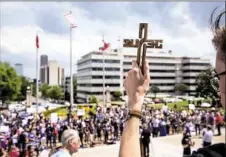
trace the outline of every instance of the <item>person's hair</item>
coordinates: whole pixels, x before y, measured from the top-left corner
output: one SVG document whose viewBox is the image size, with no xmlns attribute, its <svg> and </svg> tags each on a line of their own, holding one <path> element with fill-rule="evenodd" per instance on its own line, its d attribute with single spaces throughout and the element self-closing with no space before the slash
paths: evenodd
<svg viewBox="0 0 226 157">
<path fill-rule="evenodd" d="M 213 37 L 212 42 L 214 46 L 217 51 L 217 52 L 221 52 L 225 57 L 226 55 L 226 30 L 225 26 L 220 26 L 220 22 L 222 17 L 225 16 L 225 10 L 223 10 L 214 20 L 214 15 L 216 11 L 218 8 L 218 7 L 214 9 L 211 15 L 210 20 L 211 29 L 213 33 Z"/>
<path fill-rule="evenodd" d="M 69 140 L 76 139 L 74 140 L 79 140 L 78 132 L 77 131 L 72 129 L 67 129 L 69 130 L 65 130 L 62 135 L 61 138 L 62 146 L 67 146 L 69 141 Z"/>
</svg>

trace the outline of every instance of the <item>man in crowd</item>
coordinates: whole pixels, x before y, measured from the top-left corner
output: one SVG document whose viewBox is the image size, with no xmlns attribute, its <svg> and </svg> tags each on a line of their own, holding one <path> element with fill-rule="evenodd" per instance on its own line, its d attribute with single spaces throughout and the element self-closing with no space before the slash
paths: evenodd
<svg viewBox="0 0 226 157">
<path fill-rule="evenodd" d="M 142 132 L 141 135 L 143 145 L 144 153 L 145 156 L 149 157 L 149 148 L 150 140 L 151 132 L 147 124 L 144 124 L 144 127 Z"/>
<path fill-rule="evenodd" d="M 210 146 L 211 145 L 213 136 L 212 127 L 213 126 L 209 125 L 207 126 L 207 130 L 204 134 L 203 139 L 203 147 Z"/>
<path fill-rule="evenodd" d="M 74 152 L 75 154 L 78 150 L 80 146 L 80 141 L 79 137 L 78 132 L 72 129 L 67 129 L 69 130 L 65 130 L 62 135 L 61 138 L 62 147 L 55 153 L 52 154 L 51 157 L 71 157 Z"/>
<path fill-rule="evenodd" d="M 148 63 L 145 64 L 142 69 L 144 73 L 142 74 L 140 68 L 134 60 L 133 63 L 133 68 L 129 71 L 127 76 L 124 81 L 124 85 L 126 92 L 128 96 L 128 101 L 129 117 L 126 122 L 122 136 L 119 153 L 119 157 L 140 157 L 141 155 L 139 141 L 139 131 L 140 119 L 142 114 L 141 111 L 145 96 L 149 88 L 150 79 Z M 226 73 L 225 69 L 226 59 L 226 30 L 225 26 L 220 27 L 220 19 L 226 14 L 224 10 L 216 19 L 216 21 L 211 20 L 213 24 L 213 32 L 214 37 L 212 41 L 215 48 L 217 52 L 216 57 L 216 71 L 220 80 L 219 81 L 220 93 L 222 106 L 225 107 L 225 88 L 226 86 L 225 81 Z M 205 147 L 193 152 L 192 157 L 200 157 L 198 156 L 207 157 L 225 157 L 226 143 L 213 144 L 215 145 Z M 213 15 L 212 13 L 211 19 L 213 19 Z"/>
<path fill-rule="evenodd" d="M 196 112 L 194 121 L 195 127 L 195 129 L 196 135 L 200 135 L 201 129 L 200 125 L 201 123 L 201 117 L 199 113 L 197 113 Z"/>
<path fill-rule="evenodd" d="M 183 146 L 183 156 L 191 155 L 191 146 L 194 146 L 195 143 L 191 140 L 191 138 L 190 134 L 185 131 L 184 130 L 182 141 L 181 142 Z"/>
</svg>

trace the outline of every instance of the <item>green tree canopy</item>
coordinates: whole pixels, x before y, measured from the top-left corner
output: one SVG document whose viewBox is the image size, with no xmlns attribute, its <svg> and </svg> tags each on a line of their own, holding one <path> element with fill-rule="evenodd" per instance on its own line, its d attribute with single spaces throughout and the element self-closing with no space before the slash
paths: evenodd
<svg viewBox="0 0 226 157">
<path fill-rule="evenodd" d="M 178 84 L 176 84 L 175 87 L 175 91 L 181 93 L 179 94 L 183 94 L 188 90 L 188 86 L 186 84 L 180 83 Z"/>
<path fill-rule="evenodd" d="M 214 98 L 219 98 L 218 92 L 219 90 L 219 81 L 218 79 L 214 77 L 216 73 L 211 69 L 207 69 L 207 70 L 199 74 L 196 79 L 197 86 L 196 88 L 197 96 L 203 97 L 205 98 L 209 97 Z"/>
<path fill-rule="evenodd" d="M 31 84 L 26 77 L 22 76 L 20 77 L 21 83 L 21 87 L 20 94 L 19 94 L 17 99 L 21 101 L 25 100 L 26 99 L 27 89 L 28 85 L 30 88 Z"/>
<path fill-rule="evenodd" d="M 120 91 L 114 91 L 112 94 L 114 98 L 114 100 L 119 101 L 117 100 L 121 100 L 120 97 L 122 96 L 122 92 Z"/>
<path fill-rule="evenodd" d="M 21 81 L 14 68 L 9 65 L 11 64 L 5 63 L 0 63 L 0 99 L 1 99 L 3 103 L 8 100 L 15 100 L 19 94 L 21 89 Z"/>
<path fill-rule="evenodd" d="M 41 92 L 43 97 L 45 98 L 49 98 L 50 96 L 49 95 L 49 91 L 51 88 L 48 84 L 44 83 L 44 85 L 43 83 L 40 89 Z"/>
<path fill-rule="evenodd" d="M 92 95 L 90 96 L 89 97 L 89 103 L 96 103 L 97 105 L 98 101 L 98 100 L 96 96 Z"/>
<path fill-rule="evenodd" d="M 59 100 L 63 98 L 63 92 L 61 87 L 57 86 L 53 86 L 49 88 L 51 89 L 48 90 L 48 94 L 47 94 L 50 98 L 55 100 Z"/>
<path fill-rule="evenodd" d="M 157 92 L 158 94 L 160 91 L 159 87 L 155 85 L 152 85 L 150 89 L 150 91 L 154 93 L 156 99 Z"/>
</svg>

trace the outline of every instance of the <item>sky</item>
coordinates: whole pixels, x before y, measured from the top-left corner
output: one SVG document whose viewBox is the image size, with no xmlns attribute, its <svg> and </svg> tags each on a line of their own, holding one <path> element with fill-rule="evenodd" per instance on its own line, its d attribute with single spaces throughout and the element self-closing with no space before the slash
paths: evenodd
<svg viewBox="0 0 226 157">
<path fill-rule="evenodd" d="M 212 35 L 209 25 L 209 18 L 212 11 L 215 7 L 220 7 L 218 11 L 220 11 L 225 7 L 224 2 L 31 2 L 0 2 L 0 48 L 2 61 L 6 61 L 12 64 L 21 63 L 24 65 L 24 75 L 31 78 L 35 78 L 36 74 L 36 54 L 35 37 L 38 33 L 40 46 L 39 51 L 39 55 L 44 54 L 48 55 L 49 60 L 57 60 L 61 67 L 65 68 L 66 75 L 69 75 L 70 60 L 70 43 L 69 24 L 64 15 L 71 11 L 78 27 L 73 30 L 72 35 L 73 71 L 76 72 L 76 62 L 84 55 L 91 51 L 96 50 L 102 46 L 102 36 L 104 35 L 106 41 L 111 43 L 111 48 L 118 48 L 119 43 L 122 47 L 122 43 L 117 42 L 119 35 L 121 39 L 128 38 L 136 39 L 138 36 L 138 31 L 139 23 L 149 23 L 149 30 L 148 34 L 150 39 L 164 39 L 163 51 L 167 51 L 172 50 L 173 55 L 180 56 L 187 56 L 200 57 L 210 59 L 213 64 L 215 60 L 215 50 L 211 43 Z M 130 51 L 135 54 L 135 49 L 124 48 L 123 51 Z"/>
</svg>

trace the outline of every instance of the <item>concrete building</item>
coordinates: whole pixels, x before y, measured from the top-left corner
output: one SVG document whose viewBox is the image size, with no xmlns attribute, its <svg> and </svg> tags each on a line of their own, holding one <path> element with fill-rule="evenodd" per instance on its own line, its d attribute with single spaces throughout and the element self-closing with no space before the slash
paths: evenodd
<svg viewBox="0 0 226 157">
<path fill-rule="evenodd" d="M 48 74 L 48 56 L 46 55 L 41 55 L 40 58 L 40 81 L 43 83 L 47 83 L 48 81 L 48 76 L 47 78 Z"/>
<path fill-rule="evenodd" d="M 40 79 L 42 83 L 46 83 L 52 86 L 55 85 L 63 85 L 64 83 L 64 69 L 59 66 L 57 61 L 54 60 L 48 61 L 48 64 L 45 64 L 45 61 L 47 60 L 43 60 L 42 65 L 41 67 L 40 65 Z"/>
<path fill-rule="evenodd" d="M 129 53 L 123 52 L 123 54 L 112 52 L 104 52 L 104 60 L 102 52 L 90 52 L 82 57 L 77 64 L 77 96 L 79 102 L 85 102 L 89 95 L 95 95 L 100 99 L 98 100 L 103 100 L 103 82 L 105 82 L 105 90 L 108 85 L 111 92 L 123 89 L 123 80 L 126 76 L 128 71 L 133 67 L 131 61 L 136 59 L 136 53 Z M 155 85 L 159 87 L 160 91 L 159 95 L 164 96 L 175 95 L 175 84 L 182 83 L 186 84 L 189 88 L 188 93 L 194 96 L 196 87 L 195 80 L 196 76 L 201 72 L 210 67 L 210 60 L 206 59 L 202 59 L 197 57 L 179 57 L 173 56 L 170 50 L 169 53 L 159 52 L 160 53 L 147 52 L 147 59 L 149 63 L 150 67 L 150 73 L 151 81 L 150 86 Z M 103 59 L 104 61 L 105 72 L 103 74 Z M 153 96 L 153 94 L 149 92 L 147 96 Z M 103 76 L 106 76 L 104 81 Z"/>
<path fill-rule="evenodd" d="M 68 92 L 69 94 L 70 92 L 70 76 L 66 77 L 65 76 L 65 81 L 64 86 L 65 84 L 64 89 L 64 90 Z M 77 74 L 73 74 L 73 79 L 77 79 Z M 75 91 L 74 90 L 74 92 L 75 92 Z"/>
<path fill-rule="evenodd" d="M 40 58 L 40 66 L 48 65 L 48 56 L 46 55 L 41 55 Z"/>
<path fill-rule="evenodd" d="M 17 73 L 19 76 L 23 76 L 23 64 L 19 63 L 16 63 L 15 65 L 15 69 Z"/>
</svg>

